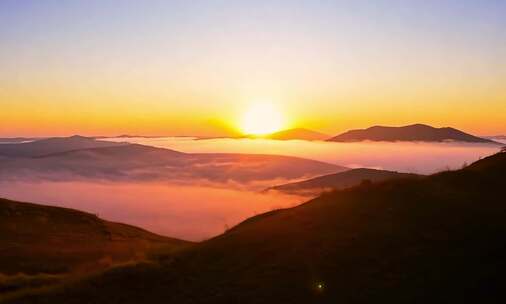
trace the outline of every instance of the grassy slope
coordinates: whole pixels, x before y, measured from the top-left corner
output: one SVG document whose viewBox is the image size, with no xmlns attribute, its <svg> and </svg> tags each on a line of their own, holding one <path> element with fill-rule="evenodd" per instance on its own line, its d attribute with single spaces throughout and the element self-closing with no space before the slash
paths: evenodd
<svg viewBox="0 0 506 304">
<path fill-rule="evenodd" d="M 223 235 L 199 244 L 166 259 L 162 259 L 158 265 L 146 264 L 115 269 L 93 278 L 42 294 L 24 297 L 10 303 L 235 303 L 371 303 L 488 303 L 505 297 L 503 290 L 503 275 L 506 268 L 506 202 L 503 195 L 506 184 L 506 152 L 483 160 L 463 170 L 447 172 L 416 180 L 400 180 L 358 187 L 325 195 L 297 207 L 268 213 L 249 219 Z"/>
<path fill-rule="evenodd" d="M 0 272 L 6 274 L 21 272 L 29 274 L 40 273 L 59 273 L 72 271 L 82 267 L 95 265 L 99 260 L 120 261 L 126 261 L 142 257 L 150 247 L 169 244 L 175 246 L 185 245 L 186 242 L 157 235 L 133 226 L 105 221 L 91 214 L 70 209 L 32 204 L 0 199 L 0 240 L 3 249 L 0 253 Z"/>
<path fill-rule="evenodd" d="M 0 276 L 0 292 L 23 287 L 21 283 L 14 287 L 9 285 L 12 278 L 29 280 L 70 274 L 83 274 L 101 270 L 116 264 L 134 261 L 142 261 L 154 250 L 171 248 L 175 249 L 184 246 L 187 242 L 160 236 L 132 226 L 102 220 L 94 215 L 70 209 L 46 206 L 0 199 Z M 21 279 L 19 273 L 23 274 Z"/>
</svg>

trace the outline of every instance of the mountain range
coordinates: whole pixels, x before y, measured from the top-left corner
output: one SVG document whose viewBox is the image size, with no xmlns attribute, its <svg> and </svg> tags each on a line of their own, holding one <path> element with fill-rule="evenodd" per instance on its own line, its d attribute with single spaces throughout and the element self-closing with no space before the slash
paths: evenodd
<svg viewBox="0 0 506 304">
<path fill-rule="evenodd" d="M 506 176 L 506 153 L 497 153 L 460 170 L 444 172 L 421 178 L 397 179 L 375 183 L 366 183 L 350 188 L 325 194 L 297 207 L 273 211 L 253 217 L 234 227 L 218 237 L 159 255 L 148 262 L 117 267 L 92 276 L 65 282 L 63 287 L 27 291 L 6 299 L 5 303 L 41 304 L 48 303 L 247 303 L 503 303 L 506 299 L 503 286 L 506 229 L 504 191 Z"/>
<path fill-rule="evenodd" d="M 451 141 L 475 143 L 481 143 L 500 144 L 493 139 L 505 139 L 504 135 L 480 137 L 472 135 L 451 127 L 436 128 L 425 124 L 414 124 L 400 127 L 375 126 L 365 129 L 350 130 L 334 137 L 320 132 L 304 128 L 297 128 L 287 129 L 268 134 L 260 135 L 250 134 L 233 136 L 224 138 L 253 138 L 280 140 L 300 140 L 317 141 L 322 140 L 338 142 L 377 141 L 414 141 L 437 142 Z M 29 138 L 17 137 L 15 138 L 0 138 L 0 144 L 11 143 L 19 143 L 27 141 L 38 141 L 42 138 Z M 164 137 L 162 136 L 149 136 L 123 134 L 113 138 L 130 138 L 134 137 L 151 138 Z M 101 139 L 108 138 L 108 136 L 94 136 L 87 139 Z M 200 140 L 219 138 L 221 137 L 196 137 Z M 79 140 L 87 137 L 77 136 L 72 136 Z M 58 138 L 50 138 L 54 141 Z"/>
</svg>

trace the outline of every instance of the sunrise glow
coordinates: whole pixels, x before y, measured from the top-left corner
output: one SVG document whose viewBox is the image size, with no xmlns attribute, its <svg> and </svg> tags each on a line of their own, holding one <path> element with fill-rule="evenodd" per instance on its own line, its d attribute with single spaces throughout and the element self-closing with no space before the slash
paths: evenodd
<svg viewBox="0 0 506 304">
<path fill-rule="evenodd" d="M 241 126 L 243 133 L 246 134 L 261 135 L 271 133 L 278 131 L 282 129 L 284 125 L 284 119 L 282 114 L 278 108 L 272 103 L 264 102 L 259 103 L 254 103 L 248 108 L 244 114 Z"/>
</svg>

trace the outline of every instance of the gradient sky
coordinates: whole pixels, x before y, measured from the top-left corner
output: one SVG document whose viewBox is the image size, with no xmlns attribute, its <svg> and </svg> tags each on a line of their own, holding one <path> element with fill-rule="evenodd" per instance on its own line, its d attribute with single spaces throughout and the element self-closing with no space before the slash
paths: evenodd
<svg viewBox="0 0 506 304">
<path fill-rule="evenodd" d="M 124 133 L 178 135 L 217 135 L 237 129 L 239 118 L 248 106 L 258 101 L 272 102 L 281 109 L 287 120 L 287 127 L 307 127 L 333 134 L 349 129 L 379 124 L 398 125 L 421 122 L 439 126 L 453 126 L 475 134 L 492 135 L 506 132 L 506 1 L 492 0 L 356 1 L 196 1 L 56 1 L 0 0 L 0 136 L 66 135 L 79 133 L 85 135 L 112 135 Z"/>
</svg>

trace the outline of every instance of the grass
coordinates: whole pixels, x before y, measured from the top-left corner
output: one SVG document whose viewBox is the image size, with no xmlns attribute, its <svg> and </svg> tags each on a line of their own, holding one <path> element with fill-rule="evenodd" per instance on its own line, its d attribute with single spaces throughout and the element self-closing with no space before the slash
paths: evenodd
<svg viewBox="0 0 506 304">
<path fill-rule="evenodd" d="M 91 214 L 70 209 L 17 202 L 0 199 L 0 296 L 15 292 L 19 293 L 23 288 L 30 289 L 58 284 L 70 277 L 80 277 L 97 272 L 122 264 L 149 260 L 151 253 L 163 250 L 167 253 L 176 248 L 190 245 L 191 243 L 175 239 L 168 238 L 157 235 L 133 226 L 105 221 Z"/>
</svg>

